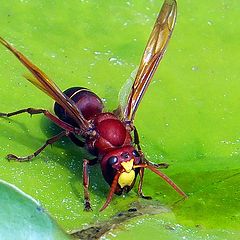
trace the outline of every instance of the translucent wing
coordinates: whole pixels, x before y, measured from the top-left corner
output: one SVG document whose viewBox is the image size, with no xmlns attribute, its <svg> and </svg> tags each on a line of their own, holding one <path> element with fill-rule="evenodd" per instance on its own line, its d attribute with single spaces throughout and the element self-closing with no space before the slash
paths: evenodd
<svg viewBox="0 0 240 240">
<path fill-rule="evenodd" d="M 163 56 L 166 49 L 167 44 L 170 38 L 175 24 L 177 11 L 177 4 L 175 0 L 165 0 L 152 31 L 146 47 L 134 82 L 130 93 L 128 97 L 127 103 L 126 107 L 122 109 L 123 118 L 125 122 L 129 123 L 133 122 L 134 117 L 137 109 L 142 98 L 156 70 L 159 63 Z"/>
<path fill-rule="evenodd" d="M 26 77 L 27 81 L 28 80 L 41 90 L 51 97 L 52 98 L 63 107 L 70 116 L 78 123 L 80 128 L 87 129 L 89 128 L 89 124 L 88 122 L 83 116 L 76 106 L 74 102 L 65 95 L 63 93 L 57 86 L 54 82 L 49 79 L 45 73 L 44 73 L 37 67 L 28 60 L 24 55 L 19 52 L 6 41 L 2 38 L 0 36 L 0 43 L 4 45 L 7 48 L 19 59 L 22 64 L 28 68 L 28 70 L 32 73 L 33 77 Z"/>
<path fill-rule="evenodd" d="M 127 103 L 128 97 L 131 91 L 131 88 L 134 82 L 134 78 L 135 79 L 138 68 L 137 68 L 131 73 L 130 77 L 129 77 L 121 88 L 119 92 L 119 97 L 118 95 L 119 103 L 122 109 L 124 109 L 127 105 Z"/>
</svg>

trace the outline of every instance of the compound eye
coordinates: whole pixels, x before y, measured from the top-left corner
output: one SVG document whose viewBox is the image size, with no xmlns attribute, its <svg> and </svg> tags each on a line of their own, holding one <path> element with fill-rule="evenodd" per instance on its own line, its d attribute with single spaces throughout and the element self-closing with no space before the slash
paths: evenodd
<svg viewBox="0 0 240 240">
<path fill-rule="evenodd" d="M 108 163 L 111 165 L 113 165 L 117 163 L 118 162 L 118 158 L 116 156 L 112 156 L 108 159 Z"/>
<path fill-rule="evenodd" d="M 140 157 L 140 155 L 138 151 L 137 150 L 133 150 L 132 154 L 134 155 L 132 156 L 139 157 Z"/>
</svg>

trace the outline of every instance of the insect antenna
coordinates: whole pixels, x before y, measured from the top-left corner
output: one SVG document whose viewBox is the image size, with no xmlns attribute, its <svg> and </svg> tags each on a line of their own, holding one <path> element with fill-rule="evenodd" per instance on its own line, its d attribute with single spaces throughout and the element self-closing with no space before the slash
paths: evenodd
<svg viewBox="0 0 240 240">
<path fill-rule="evenodd" d="M 147 168 L 151 170 L 151 171 L 155 173 L 159 176 L 165 181 L 176 191 L 181 195 L 186 198 L 188 197 L 181 189 L 181 188 L 176 185 L 169 177 L 160 171 L 156 169 L 157 168 L 151 165 L 149 165 L 145 163 L 142 164 L 139 164 L 132 167 L 135 168 Z"/>
</svg>

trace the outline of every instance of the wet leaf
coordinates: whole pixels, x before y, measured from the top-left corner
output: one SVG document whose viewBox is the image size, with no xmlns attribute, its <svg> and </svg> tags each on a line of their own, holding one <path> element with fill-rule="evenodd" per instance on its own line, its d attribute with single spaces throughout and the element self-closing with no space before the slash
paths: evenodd
<svg viewBox="0 0 240 240">
<path fill-rule="evenodd" d="M 115 239 L 123 239 L 132 234 L 139 239 L 143 236 L 143 232 L 152 236 L 161 236 L 166 239 L 186 238 L 195 239 L 238 239 L 240 220 L 239 204 L 240 200 L 239 184 L 240 128 L 239 95 L 240 91 L 239 60 L 239 1 L 211 0 L 213 1 L 178 1 L 178 14 L 176 27 L 166 53 L 136 115 L 136 122 L 143 150 L 149 159 L 154 162 L 167 162 L 171 166 L 163 172 L 170 176 L 189 196 L 188 201 L 179 201 L 180 197 L 154 174 L 146 171 L 143 188 L 145 194 L 153 196 L 153 201 L 160 203 L 170 210 L 170 214 L 162 213 L 149 217 L 145 214 L 128 220 L 118 224 L 120 229 L 114 228 Z M 136 68 L 138 64 L 162 1 L 80 1 L 72 0 L 67 2 L 17 1 L 2 1 L 0 12 L 1 35 L 27 56 L 45 72 L 62 90 L 74 86 L 83 86 L 89 88 L 103 98 L 106 105 L 106 110 L 116 108 L 118 104 L 118 92 Z M 109 207 L 104 212 L 98 213 L 108 194 L 108 185 L 104 182 L 99 166 L 90 168 L 90 192 L 94 212 L 87 213 L 83 211 L 82 160 L 85 153 L 66 139 L 48 148 L 34 160 L 28 163 L 8 162 L 4 157 L 10 153 L 24 156 L 32 153 L 59 130 L 42 116 L 32 116 L 22 115 L 10 119 L 0 118 L 0 178 L 12 183 L 39 201 L 64 230 L 85 229 L 108 220 L 119 213 L 127 211 L 133 203 L 138 201 L 136 188 L 124 197 L 115 196 Z M 0 46 L 0 111 L 4 112 L 29 107 L 52 109 L 53 101 L 21 77 L 26 71 L 17 60 L 4 48 Z"/>
</svg>

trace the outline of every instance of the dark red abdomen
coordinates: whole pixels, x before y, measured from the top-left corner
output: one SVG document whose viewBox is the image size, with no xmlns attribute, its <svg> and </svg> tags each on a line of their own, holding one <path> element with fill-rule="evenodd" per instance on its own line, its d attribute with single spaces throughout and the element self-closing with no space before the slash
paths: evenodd
<svg viewBox="0 0 240 240">
<path fill-rule="evenodd" d="M 89 120 L 94 118 L 96 116 L 102 112 L 103 108 L 103 104 L 100 98 L 95 94 L 89 90 L 85 88 L 77 87 L 73 87 L 68 89 L 63 93 L 67 96 L 75 103 L 77 107 L 82 113 L 85 119 Z M 57 103 L 55 103 L 54 108 L 54 110 L 57 116 L 62 120 L 68 123 L 77 127 L 78 127 L 74 120 L 70 117 L 62 107 Z"/>
</svg>

